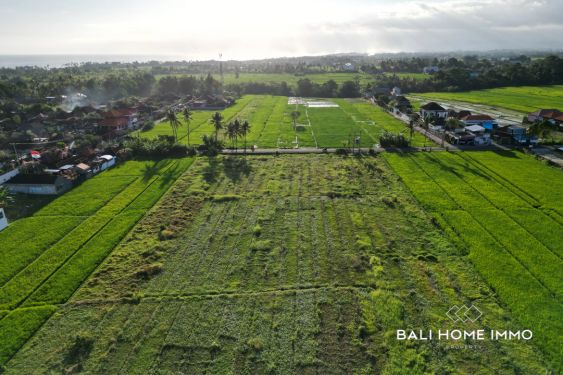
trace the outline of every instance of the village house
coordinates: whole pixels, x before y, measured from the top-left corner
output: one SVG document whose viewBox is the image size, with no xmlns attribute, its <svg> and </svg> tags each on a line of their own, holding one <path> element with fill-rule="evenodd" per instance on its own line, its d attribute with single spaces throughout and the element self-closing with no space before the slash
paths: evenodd
<svg viewBox="0 0 563 375">
<path fill-rule="evenodd" d="M 105 113 L 104 118 L 100 123 L 100 126 L 108 129 L 108 131 L 118 132 L 122 132 L 128 130 L 134 130 L 138 129 L 139 125 L 139 120 L 138 113 L 136 109 L 115 109 Z"/>
<path fill-rule="evenodd" d="M 437 103 L 435 102 L 430 102 L 420 107 L 420 113 L 422 118 L 424 119 L 429 117 L 433 117 L 435 119 L 445 119 L 449 112 Z"/>
<path fill-rule="evenodd" d="M 500 127 L 494 131 L 494 137 L 497 142 L 502 144 L 507 143 L 514 143 L 522 145 L 535 144 L 539 143 L 537 137 L 529 136 L 525 127 L 512 125 L 513 126 L 498 126 Z"/>
<path fill-rule="evenodd" d="M 19 193 L 39 195 L 59 195 L 71 189 L 73 185 L 72 181 L 60 175 L 44 174 L 18 174 L 3 185 L 12 193 Z"/>
<path fill-rule="evenodd" d="M 470 132 L 464 131 L 460 129 L 453 131 L 446 131 L 445 136 L 446 140 L 451 144 L 456 145 L 474 145 L 475 143 L 476 136 Z"/>
<path fill-rule="evenodd" d="M 103 155 L 99 157 L 90 162 L 91 168 L 91 172 L 92 174 L 96 174 L 101 172 L 115 165 L 116 163 L 117 158 L 115 156 L 107 155 Z"/>
<path fill-rule="evenodd" d="M 463 118 L 472 114 L 470 111 L 466 110 L 461 110 L 458 112 L 455 110 L 450 108 L 449 110 L 448 108 L 448 113 L 447 118 L 454 118 L 460 120 Z"/>
<path fill-rule="evenodd" d="M 473 115 L 470 114 L 465 116 L 460 119 L 466 126 L 477 125 L 483 127 L 487 131 L 492 131 L 498 127 L 498 123 L 495 119 L 488 115 L 477 114 Z"/>
<path fill-rule="evenodd" d="M 489 145 L 493 142 L 491 142 L 490 134 L 483 126 L 479 125 L 469 125 L 464 128 L 465 131 L 475 136 L 474 140 L 474 144 L 479 145 Z"/>
<path fill-rule="evenodd" d="M 527 118 L 529 122 L 533 122 L 547 120 L 554 124 L 559 125 L 563 125 L 563 112 L 556 109 L 542 109 L 528 114 Z"/>
</svg>

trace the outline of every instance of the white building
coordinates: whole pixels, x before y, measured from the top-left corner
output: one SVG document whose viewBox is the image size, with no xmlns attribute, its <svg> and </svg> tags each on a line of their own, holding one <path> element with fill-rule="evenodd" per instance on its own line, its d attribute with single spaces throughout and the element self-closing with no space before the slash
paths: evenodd
<svg viewBox="0 0 563 375">
<path fill-rule="evenodd" d="M 401 90 L 399 87 L 393 87 L 393 89 L 391 91 L 391 95 L 395 97 L 400 96 L 402 95 Z"/>
<path fill-rule="evenodd" d="M 448 111 L 437 103 L 435 102 L 430 102 L 420 107 L 420 112 L 423 119 L 431 116 L 432 117 L 436 119 L 440 119 L 440 118 L 444 119 L 448 116 Z"/>
</svg>

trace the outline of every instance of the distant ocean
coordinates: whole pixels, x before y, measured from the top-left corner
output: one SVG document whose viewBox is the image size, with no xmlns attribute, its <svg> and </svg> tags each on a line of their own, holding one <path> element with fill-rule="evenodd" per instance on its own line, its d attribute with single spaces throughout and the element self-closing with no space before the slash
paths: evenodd
<svg viewBox="0 0 563 375">
<path fill-rule="evenodd" d="M 153 60 L 160 61 L 175 61 L 188 60 L 188 56 L 158 56 L 136 55 L 0 55 L 0 67 L 7 67 L 11 68 L 21 66 L 32 66 L 58 68 L 71 64 L 78 64 L 88 62 L 95 62 L 99 63 L 110 62 L 145 62 Z"/>
</svg>

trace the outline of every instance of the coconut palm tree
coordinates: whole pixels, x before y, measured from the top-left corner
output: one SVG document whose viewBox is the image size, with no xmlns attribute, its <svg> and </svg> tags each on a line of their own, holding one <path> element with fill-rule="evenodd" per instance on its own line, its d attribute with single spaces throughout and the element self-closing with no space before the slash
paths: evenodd
<svg viewBox="0 0 563 375">
<path fill-rule="evenodd" d="M 175 142 L 177 142 L 178 139 L 177 134 L 178 128 L 180 124 L 176 114 L 173 109 L 169 109 L 167 113 L 167 119 L 169 122 L 172 129 Z"/>
<path fill-rule="evenodd" d="M 413 114 L 412 114 L 408 125 L 410 138 L 409 139 L 409 144 L 411 144 L 415 129 L 416 125 L 419 123 L 420 119 L 420 115 L 416 113 L 415 113 Z"/>
<path fill-rule="evenodd" d="M 192 114 L 191 110 L 189 106 L 187 106 L 183 111 L 184 120 L 185 120 L 187 127 L 187 145 L 190 146 L 190 123 L 192 119 Z"/>
<path fill-rule="evenodd" d="M 250 132 L 251 126 L 248 121 L 245 120 L 242 124 L 240 129 L 241 133 L 241 134 L 244 138 L 244 151 L 246 155 L 247 145 L 247 134 Z"/>
<path fill-rule="evenodd" d="M 215 140 L 217 143 L 218 139 L 218 135 L 220 130 L 224 128 L 223 127 L 222 120 L 223 122 L 223 117 L 219 112 L 215 112 L 212 117 L 211 120 L 215 130 Z"/>
<path fill-rule="evenodd" d="M 240 121 L 238 120 L 233 121 L 235 122 L 229 122 L 226 129 L 226 133 L 228 138 L 230 139 L 233 146 L 236 150 L 236 143 L 238 138 L 240 134 Z"/>
</svg>

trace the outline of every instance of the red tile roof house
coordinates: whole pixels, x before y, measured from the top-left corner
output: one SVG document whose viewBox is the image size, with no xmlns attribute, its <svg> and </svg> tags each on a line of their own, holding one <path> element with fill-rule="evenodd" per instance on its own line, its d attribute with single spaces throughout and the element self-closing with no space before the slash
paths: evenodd
<svg viewBox="0 0 563 375">
<path fill-rule="evenodd" d="M 535 112 L 528 114 L 527 118 L 529 122 L 533 122 L 545 120 L 549 120 L 555 123 L 559 124 L 563 123 L 563 112 L 556 109 L 542 109 Z"/>
<path fill-rule="evenodd" d="M 104 119 L 101 121 L 100 126 L 104 127 L 108 127 L 118 131 L 121 130 L 133 130 L 137 129 L 139 124 L 138 117 L 138 113 L 136 109 L 115 109 L 110 111 L 106 112 Z"/>
</svg>

